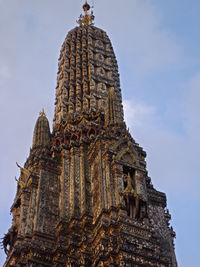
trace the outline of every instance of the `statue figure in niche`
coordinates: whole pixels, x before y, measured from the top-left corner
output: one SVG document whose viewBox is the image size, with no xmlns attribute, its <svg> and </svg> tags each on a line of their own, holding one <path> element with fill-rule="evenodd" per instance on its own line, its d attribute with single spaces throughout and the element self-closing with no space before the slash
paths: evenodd
<svg viewBox="0 0 200 267">
<path fill-rule="evenodd" d="M 137 193 L 135 184 L 134 173 L 135 173 L 133 169 L 124 167 L 124 178 L 123 176 L 124 184 L 124 190 L 122 193 L 122 198 L 124 199 L 127 211 L 127 215 L 131 218 L 138 219 L 143 219 L 146 215 L 146 203 Z"/>
</svg>

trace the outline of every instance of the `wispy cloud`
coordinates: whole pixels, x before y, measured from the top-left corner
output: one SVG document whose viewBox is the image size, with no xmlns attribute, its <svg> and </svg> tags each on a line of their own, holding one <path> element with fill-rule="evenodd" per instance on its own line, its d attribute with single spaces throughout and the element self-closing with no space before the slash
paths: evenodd
<svg viewBox="0 0 200 267">
<path fill-rule="evenodd" d="M 200 121 L 199 117 L 200 111 L 199 99 L 200 93 L 199 87 L 200 83 L 200 76 L 199 74 L 194 77 L 188 83 L 185 96 L 182 100 L 183 109 L 181 111 L 184 119 L 185 133 L 176 134 L 178 133 L 168 128 L 162 118 L 162 114 L 159 113 L 159 107 L 152 107 L 138 101 L 129 100 L 125 100 L 124 103 L 125 116 L 127 123 L 131 130 L 132 134 L 144 149 L 147 150 L 147 160 L 150 173 L 154 182 L 160 189 L 170 191 L 181 196 L 182 193 L 192 192 L 192 197 L 196 198 L 200 191 L 196 189 L 200 186 L 199 176 L 198 173 L 200 172 L 199 161 L 199 155 L 200 144 L 198 140 L 200 131 L 199 128 Z M 188 184 L 188 178 L 190 182 Z"/>
<path fill-rule="evenodd" d="M 125 115 L 126 120 L 127 124 L 131 127 L 134 127 L 135 125 L 140 126 L 144 125 L 147 121 L 152 119 L 155 116 L 156 112 L 156 108 L 152 106 L 148 106 L 138 101 L 132 100 L 125 100 L 124 99 L 123 104 Z"/>
</svg>

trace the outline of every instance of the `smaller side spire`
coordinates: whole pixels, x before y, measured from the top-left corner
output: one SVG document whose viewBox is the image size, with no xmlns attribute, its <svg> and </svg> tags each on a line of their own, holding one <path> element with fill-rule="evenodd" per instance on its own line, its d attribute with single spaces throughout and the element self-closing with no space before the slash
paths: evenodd
<svg viewBox="0 0 200 267">
<path fill-rule="evenodd" d="M 91 7 L 90 6 L 87 2 L 87 0 L 86 1 L 84 5 L 83 4 L 83 9 L 85 13 L 84 15 L 81 14 L 77 22 L 80 26 L 86 25 L 84 26 L 93 25 L 94 25 L 94 21 L 95 17 L 93 14 L 93 12 L 92 10 L 90 14 L 87 12 L 89 11 Z"/>
<path fill-rule="evenodd" d="M 50 138 L 51 134 L 50 133 L 50 129 L 48 120 L 44 111 L 44 109 L 42 109 L 38 118 L 34 129 L 33 144 L 33 148 L 38 147 L 45 147 L 49 145 L 50 143 Z"/>
</svg>

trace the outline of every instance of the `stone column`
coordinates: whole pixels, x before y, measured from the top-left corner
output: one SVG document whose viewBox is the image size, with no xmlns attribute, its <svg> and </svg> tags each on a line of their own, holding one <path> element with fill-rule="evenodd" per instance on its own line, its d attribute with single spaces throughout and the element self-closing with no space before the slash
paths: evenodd
<svg viewBox="0 0 200 267">
<path fill-rule="evenodd" d="M 147 193 L 146 189 L 145 176 L 143 172 L 139 170 L 136 170 L 135 173 L 135 177 L 136 191 L 138 196 L 141 196 L 144 201 L 147 201 Z"/>
<path fill-rule="evenodd" d="M 65 150 L 64 149 L 63 154 L 62 173 L 60 179 L 61 192 L 60 195 L 60 205 L 61 217 L 69 219 L 70 215 L 70 197 L 69 199 L 70 193 L 70 154 L 69 150 Z"/>
<path fill-rule="evenodd" d="M 75 189 L 74 172 L 74 164 L 75 166 L 74 157 L 74 152 L 73 147 L 70 152 L 70 193 L 69 197 L 70 201 L 70 218 L 73 217 L 74 213 L 74 204 L 75 206 L 74 199 Z"/>
<path fill-rule="evenodd" d="M 107 201 L 108 209 L 112 207 L 110 206 L 114 206 L 116 205 L 115 196 L 115 189 L 113 173 L 111 170 L 112 154 L 111 152 L 107 151 L 105 155 L 104 154 L 105 167 L 106 183 Z"/>
<path fill-rule="evenodd" d="M 123 200 L 121 196 L 121 194 L 124 189 L 123 174 L 123 167 L 122 165 L 117 163 L 118 162 L 113 161 L 112 163 L 112 167 L 114 174 L 114 180 L 115 190 L 115 194 L 116 206 L 120 206 L 123 205 Z"/>
<path fill-rule="evenodd" d="M 76 216 L 76 217 L 80 215 L 80 156 L 79 149 L 76 147 L 72 147 L 71 151 L 71 155 L 70 174 L 70 210 L 71 216 Z"/>
<path fill-rule="evenodd" d="M 36 203 L 37 189 L 37 185 L 34 184 L 32 187 L 32 189 L 30 201 L 29 205 L 28 216 L 26 228 L 25 233 L 31 235 L 33 231 L 34 225 L 34 219 L 36 212 Z"/>
<path fill-rule="evenodd" d="M 80 174 L 80 153 L 79 148 L 75 147 L 74 150 L 74 177 L 75 185 L 74 183 L 75 189 L 74 193 L 75 193 L 74 197 L 75 206 L 74 204 L 75 212 L 75 216 L 80 216 L 81 204 L 81 200 L 80 202 L 81 197 L 81 193 Z"/>
<path fill-rule="evenodd" d="M 108 195 L 107 180 L 106 175 L 107 177 L 106 171 L 106 167 L 105 160 L 103 158 L 103 147 L 101 141 L 99 144 L 99 156 L 98 154 L 99 160 L 98 162 L 99 166 L 99 181 L 102 194 L 102 202 L 101 204 L 102 208 L 107 209 L 108 209 L 109 206 L 108 201 Z"/>
<path fill-rule="evenodd" d="M 22 188 L 21 204 L 20 221 L 20 225 L 19 234 L 20 236 L 24 236 L 25 232 L 26 225 L 27 221 L 28 211 L 29 206 L 30 194 L 29 190 L 26 188 Z"/>
<path fill-rule="evenodd" d="M 80 178 L 81 194 L 80 198 L 81 200 L 81 215 L 85 215 L 84 214 L 86 210 L 86 180 L 85 173 L 86 169 L 85 162 L 85 147 L 83 144 L 80 149 Z"/>
</svg>

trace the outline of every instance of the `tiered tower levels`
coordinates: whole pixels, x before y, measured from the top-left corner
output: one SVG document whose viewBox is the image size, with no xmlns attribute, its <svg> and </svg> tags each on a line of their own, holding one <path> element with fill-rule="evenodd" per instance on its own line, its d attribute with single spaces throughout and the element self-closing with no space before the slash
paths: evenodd
<svg viewBox="0 0 200 267">
<path fill-rule="evenodd" d="M 3 267 L 13 266 L 36 267 L 52 266 L 57 267 L 133 266 L 154 267 L 177 267 L 174 250 L 173 239 L 175 235 L 169 224 L 170 216 L 166 206 L 166 195 L 155 190 L 147 173 L 145 160 L 146 154 L 131 136 L 124 121 L 118 67 L 111 43 L 105 32 L 91 25 L 88 13 L 88 4 L 85 8 L 86 15 L 79 20 L 80 26 L 69 32 L 62 47 L 59 61 L 58 80 L 56 91 L 55 113 L 52 133 L 50 133 L 48 121 L 44 112 L 41 113 L 35 127 L 32 147 L 28 158 L 23 168 L 18 165 L 21 170 L 15 199 L 11 209 L 13 216 L 12 226 L 4 237 L 3 245 L 8 257 Z"/>
</svg>

